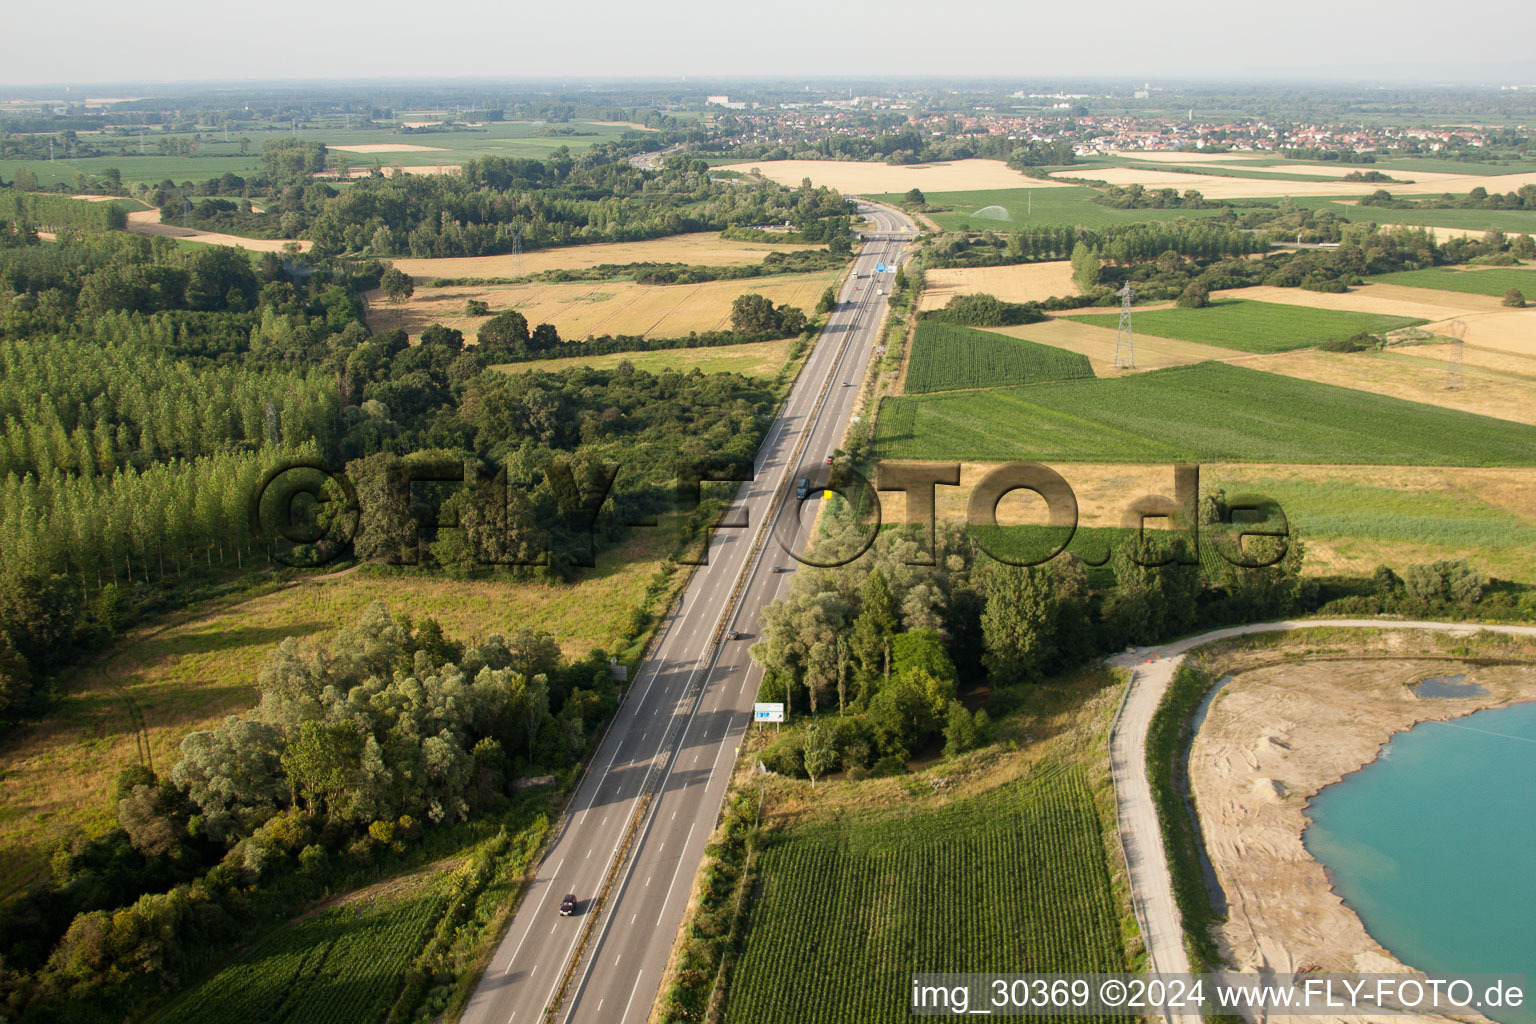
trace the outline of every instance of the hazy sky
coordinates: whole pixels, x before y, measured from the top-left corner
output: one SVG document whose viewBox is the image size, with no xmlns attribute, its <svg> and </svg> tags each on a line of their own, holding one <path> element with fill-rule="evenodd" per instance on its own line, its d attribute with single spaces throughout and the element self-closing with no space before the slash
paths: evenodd
<svg viewBox="0 0 1536 1024">
<path fill-rule="evenodd" d="M 300 78 L 874 75 L 895 79 L 914 75 L 1061 76 L 1202 76 L 1367 78 L 1377 73 L 1430 84 L 1452 79 L 1536 83 L 1527 0 L 1485 0 L 1468 8 L 1421 0 L 1386 4 L 1309 0 L 1269 3 L 1200 0 L 1010 2 L 883 0 L 714 0 L 546 0 L 542 2 L 463 0 L 353 2 L 276 0 L 256 5 L 167 0 L 149 5 L 112 0 L 79 0 L 65 8 L 39 2 L 10 4 L 0 81 L 6 84 Z"/>
</svg>

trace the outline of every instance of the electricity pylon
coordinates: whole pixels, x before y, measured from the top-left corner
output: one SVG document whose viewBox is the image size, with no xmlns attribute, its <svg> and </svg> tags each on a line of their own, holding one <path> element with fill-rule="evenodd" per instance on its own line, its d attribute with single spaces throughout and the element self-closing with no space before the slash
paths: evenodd
<svg viewBox="0 0 1536 1024">
<path fill-rule="evenodd" d="M 1128 280 L 1117 293 L 1122 299 L 1119 325 L 1116 344 L 1114 365 L 1116 369 L 1134 369 L 1134 343 L 1131 307 L 1134 297 L 1134 293 Z"/>
</svg>

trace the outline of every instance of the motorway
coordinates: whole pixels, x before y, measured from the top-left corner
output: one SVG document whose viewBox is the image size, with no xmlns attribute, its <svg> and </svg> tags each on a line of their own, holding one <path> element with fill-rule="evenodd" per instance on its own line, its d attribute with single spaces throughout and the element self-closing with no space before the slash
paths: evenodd
<svg viewBox="0 0 1536 1024">
<path fill-rule="evenodd" d="M 741 737 L 748 727 L 761 673 L 748 654 L 761 610 L 787 589 L 793 572 L 772 573 L 771 565 L 797 565 L 769 535 L 753 550 L 778 495 L 788 494 L 779 511 L 795 515 L 794 485 L 838 447 L 849 423 L 884 319 L 890 275 L 875 275 L 876 264 L 897 261 L 916 227 L 900 212 L 860 201 L 860 208 L 876 225 L 844 282 L 837 305 L 757 456 L 754 482 L 741 485 L 726 523 L 746 520 L 745 527 L 717 531 L 704 566 L 698 567 L 620 706 L 462 1018 L 465 1024 L 531 1024 L 542 1019 L 560 991 L 585 926 L 591 937 L 572 971 L 553 1021 L 587 1024 L 633 1024 L 649 1017 L 709 834 L 716 823 Z M 805 501 L 793 548 L 802 548 L 818 503 Z M 594 900 L 615 863 L 619 872 L 605 906 L 596 908 Z M 581 900 L 576 916 L 561 917 L 557 910 L 567 892 Z M 627 849 L 623 840 L 637 814 L 639 825 Z M 747 635 L 738 641 L 719 639 L 728 628 Z"/>
</svg>

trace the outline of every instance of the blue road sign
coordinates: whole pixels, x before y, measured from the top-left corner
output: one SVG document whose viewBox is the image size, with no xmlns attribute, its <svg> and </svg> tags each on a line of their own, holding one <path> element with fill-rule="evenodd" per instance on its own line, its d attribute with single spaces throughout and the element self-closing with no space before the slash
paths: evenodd
<svg viewBox="0 0 1536 1024">
<path fill-rule="evenodd" d="M 877 263 L 876 273 L 884 273 L 886 269 L 886 265 L 883 263 Z"/>
</svg>

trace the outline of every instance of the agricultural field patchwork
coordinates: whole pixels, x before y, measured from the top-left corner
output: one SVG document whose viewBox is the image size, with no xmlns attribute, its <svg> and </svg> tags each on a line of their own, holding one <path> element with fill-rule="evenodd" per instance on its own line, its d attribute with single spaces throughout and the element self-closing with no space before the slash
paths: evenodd
<svg viewBox="0 0 1536 1024">
<path fill-rule="evenodd" d="M 433 578 L 363 569 L 337 579 L 295 585 L 196 610 L 167 625 L 131 636 L 111 654 L 60 676 L 58 697 L 47 719 L 12 731 L 0 747 L 0 898 L 15 894 L 47 873 L 48 853 L 59 838 L 79 829 L 95 834 L 113 823 L 112 780 L 125 764 L 134 763 L 142 740 L 156 769 L 175 764 L 185 734 L 210 727 L 255 705 L 257 670 L 270 649 L 290 635 L 315 643 L 325 642 L 377 600 L 392 610 L 437 618 L 449 635 L 467 640 L 494 632 L 510 633 L 530 622 L 555 635 L 568 657 L 580 657 L 596 646 L 616 650 L 631 613 L 676 537 L 673 529 L 640 529 L 625 546 L 599 553 L 597 566 L 569 585 Z"/>
<path fill-rule="evenodd" d="M 1011 168 L 1001 159 L 963 159 L 929 164 L 901 165 L 861 161 L 785 160 L 761 160 L 721 164 L 718 170 L 748 173 L 757 170 L 770 180 L 790 186 L 797 186 L 808 177 L 814 186 L 824 186 L 849 194 L 903 193 L 915 186 L 924 191 L 962 191 L 1027 187 L 1049 188 L 1066 187 L 1064 183 L 1034 180 Z"/>
<path fill-rule="evenodd" d="M 1377 334 L 1426 322 L 1420 319 L 1392 315 L 1359 313 L 1262 302 L 1243 299 L 1221 299 L 1202 309 L 1169 308 L 1135 314 L 1134 329 L 1160 337 L 1212 345 L 1254 353 L 1269 353 L 1316 346 L 1330 340 L 1347 338 L 1362 331 Z M 1082 323 L 1110 329 L 1117 327 L 1119 314 L 1091 314 L 1068 317 Z"/>
<path fill-rule="evenodd" d="M 1339 574 L 1368 576 L 1377 565 L 1468 558 L 1481 570 L 1504 579 L 1536 582 L 1536 512 L 1526 499 L 1536 485 L 1536 469 L 1204 463 L 1200 467 L 1201 492 L 1224 491 L 1227 495 L 1260 494 L 1276 500 L 1284 511 L 1291 531 L 1306 542 L 1304 572 L 1316 576 Z M 1125 508 L 1140 495 L 1173 493 L 1172 466 L 1052 462 L 1050 466 L 1070 484 L 1078 503 L 1079 524 L 1066 550 L 1092 563 L 1100 560 L 1128 533 L 1121 524 Z M 1067 539 L 1063 530 L 1046 526 L 1046 507 L 1035 494 L 1021 490 L 1007 494 L 997 507 L 998 526 L 983 528 L 981 536 L 990 549 L 1043 558 Z M 996 463 L 962 463 L 959 486 L 937 488 L 935 513 L 940 521 L 964 522 L 970 493 Z M 882 496 L 884 521 L 894 524 L 905 520 L 900 495 Z M 1113 582 L 1107 567 L 1090 569 L 1090 582 L 1108 587 Z M 1217 565 L 1215 549 L 1202 545 L 1202 562 Z"/>
<path fill-rule="evenodd" d="M 354 169 L 370 168 L 376 160 L 382 165 L 456 165 L 473 158 L 489 155 L 543 159 L 562 146 L 568 146 L 574 156 L 598 143 L 615 141 L 631 130 L 627 126 L 592 122 L 572 122 L 570 135 L 553 135 L 546 124 L 527 121 L 489 122 L 472 130 L 404 134 L 393 126 L 361 128 L 311 126 L 300 131 L 297 137 L 337 146 L 388 146 L 391 152 L 345 153 Z M 100 175 L 110 168 L 120 169 L 124 182 L 201 181 L 229 172 L 247 177 L 262 170 L 261 145 L 267 139 L 292 137 L 287 123 L 243 130 L 233 127 L 228 136 L 203 137 L 195 133 L 155 133 L 147 138 L 147 151 L 141 155 L 136 134 L 104 141 L 121 146 L 121 153 L 65 160 L 0 160 L 0 179 L 13 180 L 18 169 L 32 170 L 43 187 L 71 183 L 77 173 Z M 173 142 L 189 141 L 197 145 L 193 155 L 164 155 L 155 151 L 162 140 Z M 401 145 L 433 147 L 425 151 L 398 151 Z M 240 138 L 249 142 L 242 148 Z"/>
<path fill-rule="evenodd" d="M 748 922 L 745 950 L 731 977 L 724 1018 L 727 1024 L 870 1024 L 908 1020 L 911 974 L 929 971 L 1119 971 L 1124 962 L 1098 814 L 1080 770 L 1046 768 L 1031 778 L 922 814 L 867 813 L 834 823 L 791 827 L 772 837 L 760 860 L 760 882 Z"/>
<path fill-rule="evenodd" d="M 1460 233 L 1479 233 L 1496 230 L 1512 234 L 1521 233 L 1536 234 L 1536 211 L 1526 210 L 1466 209 L 1398 209 L 1361 205 L 1356 201 L 1343 202 L 1335 200 L 1305 197 L 1297 200 L 1298 205 L 1307 208 L 1325 210 L 1350 221 L 1432 228 L 1452 229 Z M 1412 178 L 1413 171 L 1399 172 Z M 1394 186 L 1384 185 L 1385 190 L 1392 191 Z"/>
<path fill-rule="evenodd" d="M 1369 281 L 1395 285 L 1502 297 L 1509 288 L 1519 289 L 1536 302 L 1536 270 L 1499 268 L 1459 270 L 1446 268 L 1432 268 L 1423 270 L 1403 271 L 1373 276 Z"/>
<path fill-rule="evenodd" d="M 1097 229 L 1117 225 L 1213 216 L 1220 213 L 1219 209 L 1120 210 L 1094 202 L 1100 192 L 1090 187 L 1028 179 L 1017 187 L 963 191 L 931 191 L 923 187 L 928 205 L 944 209 L 923 214 L 947 231 L 994 231 L 1002 233 L 1027 227 L 1082 227 Z M 876 201 L 899 204 L 904 197 L 902 192 L 871 195 Z M 1093 177 L 1093 172 L 1084 171 L 1082 176 Z"/>
<path fill-rule="evenodd" d="M 918 325 L 911 349 L 904 390 L 910 394 L 1003 386 L 1092 377 L 1093 370 L 1086 356 L 1055 347 L 956 325 L 921 320 Z"/>
<path fill-rule="evenodd" d="M 888 398 L 882 403 L 876 429 L 876 449 L 886 458 L 1132 462 L 1211 461 L 1449 465 L 1536 465 L 1536 427 L 1213 362 L 1107 379 L 1062 382 L 943 395 Z"/>
</svg>

